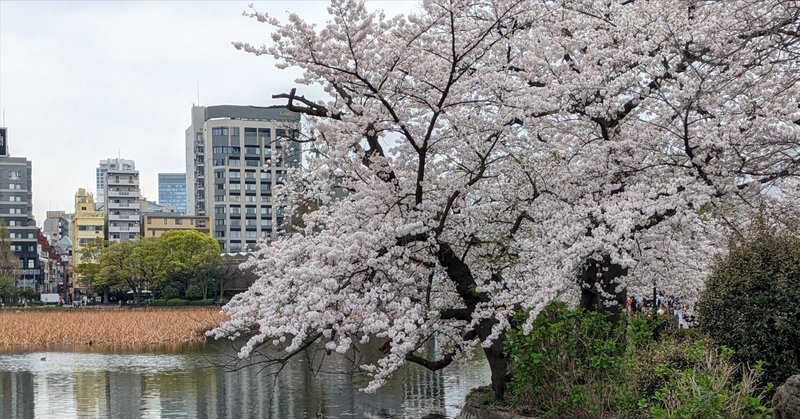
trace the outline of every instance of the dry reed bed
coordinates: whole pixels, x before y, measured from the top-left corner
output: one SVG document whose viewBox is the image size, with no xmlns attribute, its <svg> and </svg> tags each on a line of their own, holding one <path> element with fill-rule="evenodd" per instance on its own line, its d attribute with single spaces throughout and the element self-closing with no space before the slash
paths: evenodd
<svg viewBox="0 0 800 419">
<path fill-rule="evenodd" d="M 226 318 L 215 309 L 168 309 L 144 310 L 48 310 L 0 311 L 0 348 L 33 348 L 54 345 L 131 346 L 144 346 L 204 341 L 204 332 L 214 327 Z"/>
</svg>

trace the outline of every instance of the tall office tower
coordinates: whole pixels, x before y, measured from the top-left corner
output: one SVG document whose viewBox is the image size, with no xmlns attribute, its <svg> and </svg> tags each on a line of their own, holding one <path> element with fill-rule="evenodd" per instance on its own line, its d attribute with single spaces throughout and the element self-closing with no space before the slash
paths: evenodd
<svg viewBox="0 0 800 419">
<path fill-rule="evenodd" d="M 109 159 L 105 179 L 105 200 L 104 208 L 106 223 L 106 237 L 108 241 L 119 242 L 139 239 L 140 234 L 140 203 L 139 174 L 132 160 L 115 159 L 115 163 Z"/>
<path fill-rule="evenodd" d="M 301 160 L 301 144 L 290 140 L 298 133 L 301 116 L 282 107 L 222 106 L 192 107 L 192 124 L 186 131 L 186 153 L 187 211 L 190 215 L 209 216 L 212 221 L 213 235 L 219 242 L 223 252 L 232 253 L 253 250 L 259 237 L 273 238 L 282 230 L 285 217 L 282 209 L 272 197 L 275 186 L 285 183 L 288 168 L 299 167 Z"/>
<path fill-rule="evenodd" d="M 105 203 L 106 174 L 109 169 L 120 170 L 135 170 L 135 165 L 133 160 L 122 159 L 118 158 L 112 159 L 101 160 L 96 171 L 96 191 L 95 204 L 98 208 Z"/>
<path fill-rule="evenodd" d="M 159 204 L 165 206 L 173 206 L 177 208 L 179 213 L 185 215 L 187 214 L 186 203 L 186 177 L 185 173 L 158 173 L 158 180 L 159 194 L 158 198 Z"/>
<path fill-rule="evenodd" d="M 42 271 L 38 256 L 37 245 L 37 235 L 38 231 L 32 211 L 32 163 L 24 157 L 11 157 L 9 152 L 7 128 L 0 127 L 0 220 L 7 227 L 11 248 L 20 261 L 16 284 L 20 289 L 25 287 L 39 290 L 42 279 Z"/>
</svg>

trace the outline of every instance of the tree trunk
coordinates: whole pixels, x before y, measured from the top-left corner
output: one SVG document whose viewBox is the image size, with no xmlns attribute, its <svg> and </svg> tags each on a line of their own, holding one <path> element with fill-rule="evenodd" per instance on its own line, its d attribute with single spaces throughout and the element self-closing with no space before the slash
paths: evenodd
<svg viewBox="0 0 800 419">
<path fill-rule="evenodd" d="M 601 261 L 593 260 L 588 261 L 578 278 L 582 287 L 581 294 L 580 307 L 589 311 L 611 312 L 611 320 L 615 323 L 619 321 L 624 308 L 627 297 L 627 289 L 622 289 L 618 293 L 616 289 L 619 284 L 618 279 L 628 274 L 628 268 L 624 268 L 618 264 L 612 262 L 610 256 L 606 255 Z M 609 299 L 605 294 L 610 295 Z"/>
<path fill-rule="evenodd" d="M 509 358 L 504 352 L 505 333 L 501 333 L 499 337 L 492 342 L 491 346 L 484 348 L 484 353 L 490 366 L 491 376 L 491 385 L 495 395 L 498 400 L 504 400 L 508 382 L 511 378 L 508 370 Z M 478 325 L 476 330 L 479 338 L 483 341 L 491 335 L 492 328 L 498 322 L 493 319 L 485 319 Z"/>
<path fill-rule="evenodd" d="M 497 399 L 504 400 L 505 394 L 510 377 L 508 370 L 509 358 L 503 352 L 504 334 L 488 348 L 484 348 L 484 352 L 490 367 L 491 375 L 491 385 Z"/>
</svg>

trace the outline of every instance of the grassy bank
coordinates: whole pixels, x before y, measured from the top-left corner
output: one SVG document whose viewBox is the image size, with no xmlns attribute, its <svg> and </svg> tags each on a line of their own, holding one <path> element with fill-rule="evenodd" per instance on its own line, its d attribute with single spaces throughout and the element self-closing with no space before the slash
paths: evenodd
<svg viewBox="0 0 800 419">
<path fill-rule="evenodd" d="M 195 342 L 205 340 L 204 332 L 219 324 L 224 318 L 219 312 L 219 308 L 198 309 L 116 310 L 40 310 L 0 311 L 0 348 L 13 349 L 39 348 L 48 346 L 61 345 L 123 346 L 144 346 Z"/>
</svg>

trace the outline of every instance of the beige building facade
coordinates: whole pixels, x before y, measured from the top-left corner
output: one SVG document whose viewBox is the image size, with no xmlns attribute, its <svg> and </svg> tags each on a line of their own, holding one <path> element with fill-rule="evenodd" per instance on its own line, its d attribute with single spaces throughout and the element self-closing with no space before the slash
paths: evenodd
<svg viewBox="0 0 800 419">
<path fill-rule="evenodd" d="M 71 235 L 73 250 L 72 262 L 75 268 L 81 263 L 81 253 L 84 248 L 97 242 L 103 241 L 104 237 L 104 226 L 105 222 L 104 211 L 95 211 L 95 203 L 93 194 L 89 193 L 84 188 L 80 188 L 75 195 L 75 205 L 71 225 Z"/>
<path fill-rule="evenodd" d="M 192 216 L 182 215 L 176 212 L 165 212 L 161 213 L 151 213 L 142 215 L 142 227 L 141 238 L 159 237 L 163 234 L 169 231 L 184 230 L 195 230 L 210 236 L 210 224 L 208 216 Z"/>
</svg>

